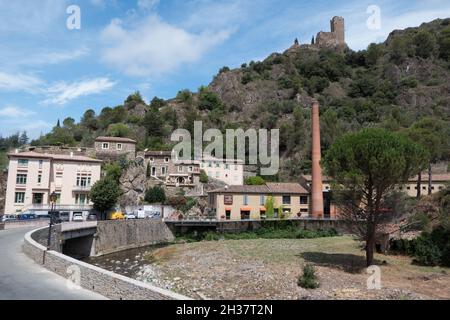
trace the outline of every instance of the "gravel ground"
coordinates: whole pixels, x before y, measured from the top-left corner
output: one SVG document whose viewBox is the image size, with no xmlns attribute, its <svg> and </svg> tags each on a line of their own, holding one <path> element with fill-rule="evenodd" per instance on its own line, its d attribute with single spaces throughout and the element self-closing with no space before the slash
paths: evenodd
<svg viewBox="0 0 450 320">
<path fill-rule="evenodd" d="M 108 258 L 107 265 L 105 260 L 97 265 L 108 268 L 136 279 L 179 292 L 197 299 L 336 299 L 450 299 L 450 268 L 414 266 L 409 257 L 379 255 L 375 257 L 381 268 L 381 290 L 368 290 L 364 254 L 358 243 L 348 236 L 339 237 L 295 240 L 285 239 L 227 240 L 177 244 L 154 249 L 142 249 L 126 261 L 122 258 Z M 297 284 L 297 278 L 302 272 L 302 266 L 306 263 L 314 264 L 321 287 L 314 289 L 302 289 Z"/>
</svg>

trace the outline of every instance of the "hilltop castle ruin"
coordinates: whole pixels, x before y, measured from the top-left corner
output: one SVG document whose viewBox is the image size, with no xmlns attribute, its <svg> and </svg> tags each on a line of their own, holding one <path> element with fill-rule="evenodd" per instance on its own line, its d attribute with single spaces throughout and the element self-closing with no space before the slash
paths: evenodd
<svg viewBox="0 0 450 320">
<path fill-rule="evenodd" d="M 326 32 L 322 31 L 318 32 L 315 38 L 313 37 L 311 42 L 311 46 L 317 47 L 322 48 L 320 47 L 342 48 L 346 47 L 345 38 L 345 30 L 344 17 L 334 16 L 330 21 L 330 26 L 331 32 Z M 299 46 L 298 39 L 295 39 L 294 46 L 295 47 Z"/>
</svg>

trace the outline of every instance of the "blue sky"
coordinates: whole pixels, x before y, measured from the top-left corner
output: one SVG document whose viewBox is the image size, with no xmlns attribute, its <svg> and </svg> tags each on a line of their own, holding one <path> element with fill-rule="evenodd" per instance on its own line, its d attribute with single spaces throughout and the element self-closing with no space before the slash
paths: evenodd
<svg viewBox="0 0 450 320">
<path fill-rule="evenodd" d="M 288 48 L 296 37 L 307 44 L 319 30 L 329 31 L 329 19 L 336 14 L 345 17 L 347 42 L 353 50 L 365 49 L 370 42 L 382 42 L 392 29 L 400 29 L 436 19 L 450 17 L 450 0 L 409 1 L 351 1 L 228 0 L 224 1 L 202 0 L 18 0 L 0 0 L 0 135 L 8 135 L 25 129 L 32 138 L 48 132 L 57 120 L 70 116 L 78 121 L 85 110 L 92 107 L 98 113 L 103 107 L 121 105 L 129 93 L 139 90 L 147 100 L 153 97 L 173 98 L 180 89 L 197 90 L 199 86 L 208 84 L 221 66 L 238 67 L 244 62 L 263 59 L 273 52 L 281 52 Z M 69 30 L 65 23 L 70 14 L 65 11 L 70 5 L 78 5 L 81 11 L 81 29 Z M 381 15 L 380 29 L 372 30 L 366 26 L 371 13 L 366 10 L 372 5 L 379 6 Z"/>
</svg>

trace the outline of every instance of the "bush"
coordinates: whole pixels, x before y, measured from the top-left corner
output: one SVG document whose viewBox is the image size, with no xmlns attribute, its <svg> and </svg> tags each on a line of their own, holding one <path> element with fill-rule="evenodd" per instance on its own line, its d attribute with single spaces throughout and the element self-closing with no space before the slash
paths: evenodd
<svg viewBox="0 0 450 320">
<path fill-rule="evenodd" d="M 247 177 L 245 180 L 245 185 L 263 185 L 265 184 L 265 180 L 262 177 L 258 176 L 253 176 L 251 177 Z"/>
<path fill-rule="evenodd" d="M 202 183 L 206 183 L 205 184 L 209 182 L 209 178 L 205 171 L 203 170 L 201 170 L 200 173 L 199 181 Z"/>
<path fill-rule="evenodd" d="M 160 186 L 156 186 L 152 188 L 150 188 L 148 189 L 145 194 L 145 201 L 149 203 L 164 203 L 166 200 L 165 190 L 161 187 Z"/>
<path fill-rule="evenodd" d="M 303 267 L 303 275 L 298 278 L 297 284 L 301 287 L 307 289 L 314 289 L 319 287 L 320 285 L 318 281 L 316 274 L 315 276 L 315 271 L 314 266 L 308 264 Z"/>
</svg>

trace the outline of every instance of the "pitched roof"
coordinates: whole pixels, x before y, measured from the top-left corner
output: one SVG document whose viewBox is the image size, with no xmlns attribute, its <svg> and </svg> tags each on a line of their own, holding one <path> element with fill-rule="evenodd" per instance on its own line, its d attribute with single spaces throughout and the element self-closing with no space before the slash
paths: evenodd
<svg viewBox="0 0 450 320">
<path fill-rule="evenodd" d="M 172 151 L 165 151 L 161 150 L 159 151 L 155 150 L 145 151 L 145 156 L 170 156 L 172 155 Z"/>
<path fill-rule="evenodd" d="M 213 190 L 208 193 L 236 193 L 259 194 L 305 194 L 310 193 L 304 187 L 297 183 L 267 183 L 264 185 L 233 185 L 223 188 Z"/>
<path fill-rule="evenodd" d="M 48 159 L 59 160 L 70 161 L 89 162 L 93 162 L 100 163 L 103 161 L 101 160 L 92 158 L 84 156 L 76 155 L 70 156 L 72 155 L 64 154 L 58 154 L 40 153 L 32 151 L 27 152 L 14 153 L 10 153 L 9 152 L 8 157 L 22 158 L 31 158 Z"/>
<path fill-rule="evenodd" d="M 298 183 L 266 183 L 267 187 L 271 190 L 272 193 L 308 193 L 308 192 L 303 186 Z"/>
<path fill-rule="evenodd" d="M 119 137 L 118 137 L 100 136 L 96 138 L 95 141 L 104 142 L 116 142 L 131 143 L 135 144 L 138 143 L 134 140 L 129 138 Z"/>
</svg>

